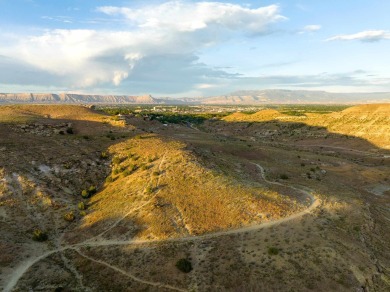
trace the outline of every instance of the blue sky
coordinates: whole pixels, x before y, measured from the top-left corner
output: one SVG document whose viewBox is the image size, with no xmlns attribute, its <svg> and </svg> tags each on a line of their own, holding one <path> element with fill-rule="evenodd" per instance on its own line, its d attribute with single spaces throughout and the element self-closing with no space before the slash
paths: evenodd
<svg viewBox="0 0 390 292">
<path fill-rule="evenodd" d="M 276 88 L 291 89 L 322 90 L 334 92 L 359 92 L 390 91 L 390 0 L 366 0 L 344 1 L 337 0 L 232 1 L 165 1 L 157 0 L 109 1 L 65 0 L 61 1 L 23 0 L 0 0 L 0 92 L 72 92 L 106 94 L 152 94 L 156 96 L 206 96 L 224 94 L 232 91 Z"/>
</svg>

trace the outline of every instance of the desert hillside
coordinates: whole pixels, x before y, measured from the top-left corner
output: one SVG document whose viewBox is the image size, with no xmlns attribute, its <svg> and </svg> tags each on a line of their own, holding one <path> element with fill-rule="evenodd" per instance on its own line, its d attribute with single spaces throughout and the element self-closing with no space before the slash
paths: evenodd
<svg viewBox="0 0 390 292">
<path fill-rule="evenodd" d="M 381 147 L 385 149 L 390 149 L 390 104 L 373 104 L 371 105 L 359 105 L 348 108 L 340 112 L 336 112 L 327 114 L 321 114 L 307 113 L 297 116 L 285 114 L 271 109 L 263 110 L 253 114 L 235 113 L 224 118 L 223 121 L 234 123 L 252 123 L 261 122 L 259 123 L 269 122 L 273 120 L 278 121 L 283 121 L 327 129 L 326 132 L 353 136 L 363 138 L 377 146 Z M 301 128 L 299 131 L 305 130 L 300 126 L 295 126 L 291 125 L 291 134 L 299 130 L 294 128 Z M 257 127 L 261 127 L 259 124 Z"/>
<path fill-rule="evenodd" d="M 0 105 L 0 288 L 5 291 L 231 291 L 369 291 L 386 291 L 390 287 L 389 258 L 389 186 L 388 115 L 388 105 L 368 105 L 325 114 L 305 112 L 295 116 L 292 112 L 269 109 L 252 114 L 237 113 L 213 116 L 221 107 L 215 107 L 201 119 L 194 119 L 197 108 L 187 107 L 188 115 L 160 112 L 161 120 L 151 118 L 149 106 L 142 112 L 125 108 L 122 116 L 108 114 L 113 108 L 95 110 L 89 107 L 66 105 Z"/>
</svg>

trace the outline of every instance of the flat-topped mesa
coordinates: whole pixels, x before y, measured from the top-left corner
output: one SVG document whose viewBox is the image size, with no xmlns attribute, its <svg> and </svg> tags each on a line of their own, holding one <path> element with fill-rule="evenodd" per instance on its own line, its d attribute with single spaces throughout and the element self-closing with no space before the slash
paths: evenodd
<svg viewBox="0 0 390 292">
<path fill-rule="evenodd" d="M 154 104 L 159 102 L 150 95 L 137 96 L 119 95 L 87 95 L 81 94 L 63 93 L 59 94 L 43 93 L 0 93 L 0 103 L 101 103 L 114 104 L 119 103 L 124 104 L 128 103 L 133 104 Z"/>
<path fill-rule="evenodd" d="M 56 94 L 48 94 L 44 93 L 40 94 L 26 93 L 0 93 L 0 101 L 7 102 L 56 102 L 61 101 L 60 95 Z"/>
</svg>

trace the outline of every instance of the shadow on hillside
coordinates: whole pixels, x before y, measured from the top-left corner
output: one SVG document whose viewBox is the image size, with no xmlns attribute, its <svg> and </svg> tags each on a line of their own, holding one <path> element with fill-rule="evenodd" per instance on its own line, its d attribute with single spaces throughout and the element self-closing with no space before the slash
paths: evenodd
<svg viewBox="0 0 390 292">
<path fill-rule="evenodd" d="M 366 182 L 354 172 L 354 167 L 380 167 L 383 172 L 388 171 L 389 159 L 383 157 L 390 154 L 388 150 L 379 148 L 368 141 L 360 138 L 328 132 L 326 128 L 308 126 L 302 123 L 271 121 L 259 123 L 230 123 L 217 121 L 204 123 L 200 132 L 185 126 L 159 126 L 154 121 L 153 132 L 168 141 L 173 139 L 187 143 L 186 149 L 195 154 L 204 168 L 238 180 L 264 183 L 259 176 L 259 172 L 252 162 L 261 164 L 265 168 L 268 179 L 274 181 L 281 181 L 279 174 L 289 174 L 289 178 L 285 183 L 296 185 L 308 185 L 314 189 L 318 183 L 320 190 L 328 190 L 329 196 L 341 200 L 347 199 L 344 194 L 351 194 L 358 189 L 364 203 L 377 204 L 389 204 L 389 196 L 376 197 L 367 193 L 363 188 Z M 38 228 L 49 230 L 49 240 L 55 240 L 55 234 L 58 230 L 65 235 L 66 242 L 72 244 L 83 242 L 107 231 L 104 235 L 84 245 L 98 246 L 101 238 L 117 240 L 119 248 L 128 244 L 148 228 L 137 220 L 137 214 L 130 214 L 126 217 L 109 216 L 88 227 L 83 227 L 83 218 L 77 215 L 75 221 L 71 223 L 63 221 L 62 214 L 69 210 L 77 211 L 77 202 L 82 201 L 80 191 L 92 185 L 102 186 L 106 177 L 111 171 L 110 161 L 100 157 L 110 146 L 132 137 L 138 133 L 129 132 L 125 129 L 95 122 L 64 120 L 55 120 L 60 123 L 71 122 L 75 133 L 47 137 L 29 133 L 24 133 L 7 125 L 0 124 L 0 165 L 8 176 L 17 173 L 31 180 L 36 178 L 35 183 L 58 204 L 49 211 L 22 204 L 6 209 L 12 224 L 18 227 L 21 234 L 30 234 L 33 229 Z M 56 164 L 64 170 L 64 174 L 57 176 L 46 175 L 42 165 L 51 167 Z M 345 224 L 354 208 L 350 207 L 340 211 L 339 218 L 348 218 L 331 224 Z M 301 171 L 322 175 L 321 180 L 300 176 Z M 0 242 L 13 243 L 19 234 L 14 238 L 5 236 Z M 293 228 L 296 222 L 291 221 L 283 223 L 285 229 Z M 375 227 L 382 230 L 384 234 L 390 234 L 385 224 Z M 30 195 L 25 192 L 26 200 L 34 199 L 33 190 Z M 238 163 L 242 165 L 242 173 L 235 172 Z M 21 215 L 33 218 L 29 224 Z M 4 202 L 9 200 L 10 196 L 6 195 L 0 199 Z M 380 220 L 380 215 L 375 215 L 375 208 L 372 213 L 376 220 Z M 155 205 L 156 210 L 163 209 L 165 205 Z M 343 177 L 349 170 L 353 172 L 350 177 Z M 334 192 L 338 186 L 342 187 L 343 192 Z M 147 130 L 147 124 L 142 119 L 142 127 Z M 327 169 L 329 174 L 321 174 L 322 169 Z M 128 205 L 123 207 L 130 207 L 132 203 L 129 199 Z M 383 248 L 384 256 L 388 249 Z M 53 232 L 53 227 L 59 229 Z M 56 217 L 55 212 L 61 213 Z"/>
<path fill-rule="evenodd" d="M 247 142 L 249 145 L 259 143 L 268 144 L 272 146 L 284 146 L 312 148 L 324 154 L 333 150 L 340 153 L 353 155 L 354 154 L 377 157 L 388 155 L 390 154 L 390 150 L 379 147 L 364 138 L 343 134 L 331 132 L 325 127 L 315 126 L 311 126 L 301 122 L 285 122 L 278 120 L 271 120 L 262 122 L 236 122 L 214 121 L 208 121 L 203 125 L 203 129 L 210 134 L 214 134 L 216 139 L 230 141 L 236 141 Z"/>
<path fill-rule="evenodd" d="M 309 126 L 299 123 L 272 121 L 253 123 L 235 123 L 219 121 L 211 121 L 201 126 L 204 131 L 198 131 L 185 126 L 173 129 L 162 126 L 157 128 L 155 121 L 153 131 L 163 139 L 174 139 L 187 143 L 187 149 L 195 154 L 204 168 L 217 172 L 221 175 L 243 181 L 255 181 L 264 183 L 259 176 L 259 171 L 251 162 L 261 163 L 266 169 L 268 180 L 281 181 L 280 175 L 285 174 L 289 176 L 287 183 L 302 182 L 305 178 L 299 180 L 294 168 L 302 167 L 302 172 L 310 172 L 312 168 L 318 167 L 311 175 L 310 183 L 318 177 L 326 183 L 325 175 L 320 175 L 321 169 L 328 167 L 340 167 L 338 160 L 348 161 L 353 164 L 376 166 L 388 166 L 390 161 L 382 156 L 390 154 L 388 150 L 379 148 L 364 139 L 327 132 L 326 128 Z M 37 186 L 49 192 L 54 200 L 58 201 L 64 210 L 76 208 L 67 206 L 67 202 L 74 205 L 81 201 L 80 192 L 92 186 L 102 186 L 106 177 L 112 172 L 109 161 L 101 158 L 100 154 L 106 151 L 112 145 L 130 138 L 136 134 L 125 129 L 96 122 L 68 120 L 51 120 L 55 123 L 71 122 L 75 133 L 46 137 L 30 133 L 24 134 L 17 129 L 9 130 L 9 125 L 0 125 L 0 130 L 3 134 L 0 143 L 0 148 L 6 148 L 1 157 L 1 163 L 6 173 L 21 172 L 27 177 L 37 176 Z M 78 223 L 74 222 L 70 227 L 78 229 L 70 235 L 69 240 L 74 243 L 96 236 L 122 218 L 112 216 L 100 221 L 89 227 L 77 227 Z M 129 216 L 111 231 L 114 235 L 130 239 L 148 227 L 140 226 L 136 216 Z M 39 169 L 43 165 L 57 165 L 65 169 L 64 175 L 49 176 Z M 235 173 L 236 163 L 243 164 L 241 174 Z M 37 223 L 36 225 L 49 230 L 50 224 Z M 267 185 L 272 189 L 279 190 L 276 186 Z M 145 120 L 140 121 L 145 129 Z"/>
<path fill-rule="evenodd" d="M 259 171 L 251 162 L 261 163 L 266 169 L 269 180 L 284 182 L 280 178 L 280 174 L 286 173 L 289 177 L 288 183 L 305 184 L 306 179 L 309 185 L 315 181 L 321 184 L 328 183 L 326 175 L 321 173 L 324 168 L 331 167 L 342 169 L 342 163 L 350 163 L 356 165 L 385 167 L 389 165 L 387 157 L 383 159 L 383 155 L 388 155 L 389 151 L 377 147 L 364 139 L 327 132 L 326 128 L 309 126 L 302 123 L 295 123 L 275 121 L 260 123 L 229 123 L 217 121 L 204 126 L 203 131 L 197 131 L 184 126 L 170 130 L 166 127 L 156 128 L 154 123 L 154 132 L 162 138 L 180 140 L 188 145 L 186 149 L 196 154 L 205 169 L 215 171 L 224 176 L 240 180 L 264 182 L 259 176 Z M 147 228 L 147 226 L 138 227 L 137 218 L 130 215 L 122 221 L 120 225 L 112 230 L 112 234 L 121 237 L 121 231 L 124 238 L 131 238 Z M 95 236 L 122 218 L 114 217 L 102 220 L 82 231 L 84 239 Z M 305 177 L 299 180 L 299 175 L 290 171 L 291 165 L 305 174 L 310 172 L 311 178 Z M 242 163 L 244 172 L 248 172 L 241 176 L 234 172 L 236 162 Z M 359 177 L 349 179 L 349 184 L 358 183 Z M 267 185 L 272 189 L 283 192 L 282 187 Z M 81 238 L 76 233 L 71 241 Z M 143 119 L 142 124 L 145 128 L 145 123 Z M 340 177 L 340 182 L 344 181 Z"/>
</svg>

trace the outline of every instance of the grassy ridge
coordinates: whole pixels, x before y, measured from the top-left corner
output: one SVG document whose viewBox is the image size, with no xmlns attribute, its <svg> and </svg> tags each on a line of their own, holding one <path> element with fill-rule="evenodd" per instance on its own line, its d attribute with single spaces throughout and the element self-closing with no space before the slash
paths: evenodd
<svg viewBox="0 0 390 292">
<path fill-rule="evenodd" d="M 297 210 L 299 206 L 285 197 L 258 185 L 245 184 L 233 180 L 204 167 L 199 159 L 190 152 L 185 150 L 186 145 L 180 142 L 165 140 L 157 136 L 149 136 L 137 137 L 111 147 L 110 152 L 114 157 L 112 166 L 113 170 L 105 185 L 104 189 L 92 199 L 93 211 L 86 219 L 85 226 L 99 225 L 99 221 L 107 219 L 117 219 L 122 217 L 124 213 L 131 212 L 127 218 L 137 225 L 139 229 L 139 236 L 163 238 L 188 234 L 199 234 L 239 226 L 250 223 L 265 221 L 283 216 Z"/>
</svg>

